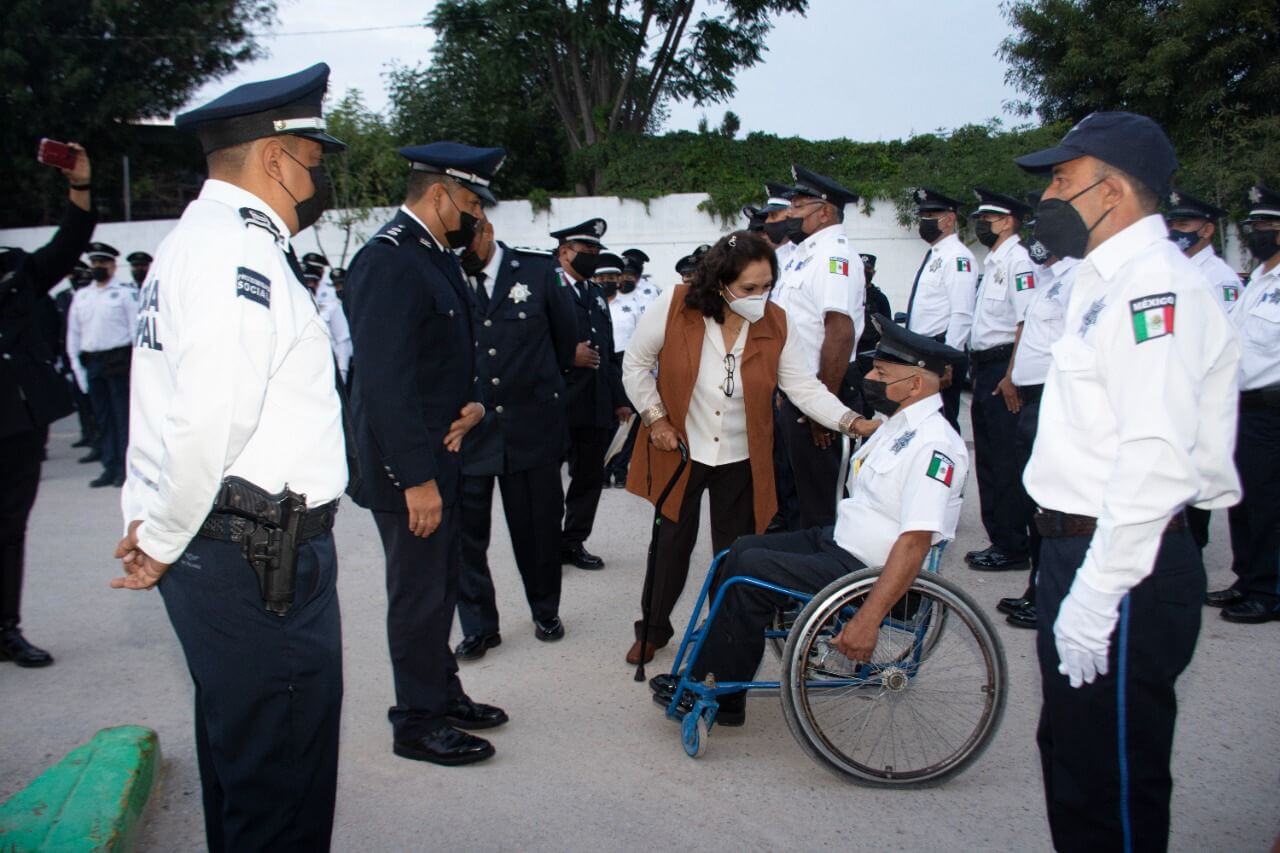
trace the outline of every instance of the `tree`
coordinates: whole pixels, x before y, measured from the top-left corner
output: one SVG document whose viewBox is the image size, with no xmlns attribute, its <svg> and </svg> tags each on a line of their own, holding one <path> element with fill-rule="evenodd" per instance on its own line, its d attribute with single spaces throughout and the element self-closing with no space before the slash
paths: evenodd
<svg viewBox="0 0 1280 853">
<path fill-rule="evenodd" d="M 7 0 L 0 28 L 0 101 L 5 119 L 0 124 L 0 147 L 7 155 L 0 163 L 0 180 L 8 202 L 0 213 L 0 224 L 29 225 L 56 218 L 62 206 L 59 174 L 34 162 L 37 139 L 44 136 L 84 143 L 94 160 L 96 196 L 106 200 L 119 185 L 118 164 L 136 137 L 128 124 L 139 119 L 165 117 L 182 106 L 199 86 L 262 54 L 254 38 L 254 29 L 270 25 L 275 19 L 275 0 Z"/>
<path fill-rule="evenodd" d="M 1006 78 L 1028 97 L 1014 106 L 1024 114 L 1036 113 L 1044 120 L 1077 121 L 1094 110 L 1128 110 L 1148 115 L 1162 124 L 1176 145 L 1184 169 L 1178 179 L 1190 178 L 1189 189 L 1232 207 L 1239 207 L 1245 186 L 1261 177 L 1280 178 L 1280 160 L 1275 159 L 1275 93 L 1280 90 L 1280 0 L 1020 0 L 1005 5 L 1005 13 L 1017 31 L 1001 45 L 1000 55 L 1011 64 Z"/>
</svg>

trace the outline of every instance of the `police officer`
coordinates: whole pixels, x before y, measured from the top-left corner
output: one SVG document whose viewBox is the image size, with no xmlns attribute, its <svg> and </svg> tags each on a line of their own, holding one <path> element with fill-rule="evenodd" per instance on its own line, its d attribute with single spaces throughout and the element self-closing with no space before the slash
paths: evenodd
<svg viewBox="0 0 1280 853">
<path fill-rule="evenodd" d="M 623 251 L 621 256 L 623 264 L 619 287 L 619 297 L 609 303 L 615 334 L 615 347 L 614 358 L 620 369 L 624 352 L 634 330 L 644 312 L 659 294 L 658 289 L 642 271 L 651 258 L 641 250 L 633 248 Z M 631 427 L 620 449 L 608 460 L 606 472 L 606 485 L 611 481 L 614 488 L 625 488 L 627 474 L 639 427 L 638 419 L 632 421 Z M 621 301 L 630 297 L 629 304 Z"/>
<path fill-rule="evenodd" d="M 1209 593 L 1205 600 L 1212 606 L 1222 607 L 1222 617 L 1231 622 L 1258 623 L 1280 618 L 1280 192 L 1258 185 L 1249 190 L 1245 237 L 1250 252 L 1258 262 L 1240 299 L 1233 306 L 1229 315 L 1239 335 L 1241 344 L 1239 418 L 1235 457 L 1243 494 L 1242 501 L 1228 511 L 1235 580 L 1229 588 Z"/>
<path fill-rule="evenodd" d="M 369 472 L 353 499 L 372 511 L 386 557 L 389 642 L 397 703 L 389 709 L 395 755 L 449 766 L 473 763 L 494 755 L 493 745 L 465 730 L 493 728 L 508 721 L 502 709 L 473 702 L 463 690 L 448 640 L 458 593 L 462 440 L 485 414 L 479 396 L 471 308 L 473 300 L 456 255 L 472 244 L 485 217 L 483 205 L 497 203 L 489 186 L 504 157 L 503 150 L 440 142 L 399 149 L 411 166 L 404 203 L 394 217 L 353 257 L 345 285 L 355 353 L 351 386 L 353 417 L 362 468 Z"/>
<path fill-rule="evenodd" d="M 65 377 L 71 388 L 80 427 L 80 438 L 70 446 L 74 448 L 89 448 L 89 452 L 76 461 L 82 464 L 100 461 L 101 455 L 97 439 L 97 427 L 93 417 L 91 402 L 87 394 L 79 388 L 66 348 L 66 337 L 71 303 L 76 293 L 93 283 L 91 268 L 83 261 L 77 260 L 67 278 L 69 287 L 57 290 L 53 298 L 59 317 L 59 327 L 57 335 L 57 362 L 60 374 Z"/>
<path fill-rule="evenodd" d="M 20 627 L 26 524 L 36 499 L 49 424 L 73 411 L 68 385 L 57 370 L 58 346 L 43 321 L 50 307 L 47 295 L 72 269 L 93 232 L 96 220 L 90 193 L 91 166 L 83 147 L 72 144 L 78 155 L 73 169 L 61 170 L 68 183 L 68 205 L 50 243 L 31 253 L 16 248 L 0 250 L 0 661 L 11 661 L 21 667 L 42 667 L 54 663 L 51 654 L 27 642 Z"/>
<path fill-rule="evenodd" d="M 1029 218 L 1033 210 L 1019 199 L 979 187 L 974 192 L 980 203 L 972 214 L 977 239 L 989 250 L 983 264 L 970 335 L 970 356 L 973 381 L 971 415 L 974 434 L 975 466 L 983 525 L 992 544 L 988 549 L 969 552 L 965 559 L 972 568 L 987 571 L 1028 569 L 1030 543 L 1025 514 L 1026 498 L 1020 479 L 1021 469 L 1010 449 L 1015 445 L 1020 401 L 1010 373 L 1018 333 L 1037 285 L 1034 265 L 1019 237 L 1022 222 Z"/>
<path fill-rule="evenodd" d="M 913 281 L 907 308 L 907 329 L 945 343 L 961 352 L 965 350 L 972 325 L 977 285 L 978 267 L 974 256 L 958 235 L 960 202 L 933 189 L 922 187 L 913 191 L 919 223 L 918 234 L 929 246 Z M 942 392 L 945 416 L 958 433 L 961 384 L 952 380 Z"/>
<path fill-rule="evenodd" d="M 1240 297 L 1241 285 L 1239 274 L 1226 263 L 1215 251 L 1213 241 L 1219 223 L 1225 220 L 1227 211 L 1193 197 L 1175 188 L 1167 196 L 1168 207 L 1165 216 L 1169 229 L 1169 237 L 1206 275 L 1217 299 L 1229 310 Z"/>
<path fill-rule="evenodd" d="M 659 294 L 659 289 L 644 272 L 645 265 L 650 261 L 649 255 L 637 248 L 631 248 L 621 252 L 622 272 L 619 282 L 619 293 L 625 295 L 631 295 L 641 314 Z"/>
<path fill-rule="evenodd" d="M 512 248 L 494 239 L 492 224 L 486 221 L 461 261 L 473 300 L 472 312 L 478 382 L 487 417 L 465 436 L 462 447 L 461 544 L 458 614 L 464 636 L 454 651 L 458 660 L 476 660 L 502 641 L 494 588 L 487 559 L 495 477 L 501 491 L 505 519 L 534 624 L 534 636 L 541 641 L 559 641 L 566 633 L 559 616 L 562 573 L 558 549 L 563 493 L 560 470 L 567 440 L 562 371 L 571 363 L 578 338 L 575 313 L 568 289 L 560 286 L 549 253 Z"/>
<path fill-rule="evenodd" d="M 1057 257 L 1081 257 L 1060 340 L 1053 346 L 1036 441 L 1025 475 L 1027 490 L 1042 510 L 1036 522 L 1043 537 L 1037 586 L 1038 650 L 1044 699 L 1038 733 L 1052 842 L 1058 850 L 1162 850 L 1168 843 L 1171 750 L 1176 716 L 1175 680 L 1191 659 L 1199 629 L 1205 571 L 1181 510 L 1188 503 L 1217 508 L 1236 501 L 1240 491 L 1229 451 L 1236 418 L 1239 345 L 1199 270 L 1172 245 L 1157 209 L 1177 165 L 1173 148 L 1158 124 L 1132 113 L 1102 112 L 1085 117 L 1053 148 L 1016 158 L 1024 170 L 1053 174 L 1037 213 L 1036 237 Z"/>
<path fill-rule="evenodd" d="M 244 85 L 176 119 L 175 125 L 200 137 L 210 176 L 160 247 L 143 295 L 134 344 L 133 426 L 122 506 L 127 533 L 116 549 L 125 571 L 111 586 L 135 590 L 158 586 L 195 683 L 196 748 L 202 785 L 207 845 L 210 850 L 326 850 L 329 846 L 335 799 L 342 683 L 342 656 L 332 524 L 348 475 L 341 404 L 328 340 L 302 279 L 289 237 L 314 223 L 330 199 L 321 157 L 346 147 L 327 133 L 320 109 L 330 69 L 322 63 L 284 78 Z"/>
<path fill-rule="evenodd" d="M 561 537 L 561 561 L 590 571 L 604 568 L 604 561 L 584 548 L 585 540 L 590 536 L 605 477 L 605 455 L 616 428 L 632 414 L 621 385 L 620 369 L 611 356 L 614 350 L 613 330 L 604 290 L 592 280 L 600 263 L 601 240 L 608 226 L 604 219 L 596 218 L 550 233 L 559 242 L 556 251 L 558 280 L 573 296 L 579 334 L 572 367 L 566 373 L 570 441 L 567 455 L 570 483 L 565 497 L 563 529 Z"/>
<path fill-rule="evenodd" d="M 675 271 L 680 278 L 680 283 L 687 285 L 691 283 L 701 257 L 711 248 L 707 243 L 699 246 L 691 253 L 678 259 L 674 266 Z"/>
<path fill-rule="evenodd" d="M 351 336 L 348 321 L 335 294 L 325 295 L 322 280 L 323 273 L 314 266 L 303 263 L 303 281 L 315 300 L 318 312 L 330 338 L 332 350 L 344 385 L 347 381 L 352 352 Z"/>
<path fill-rule="evenodd" d="M 751 205 L 744 205 L 741 210 L 743 217 L 747 219 L 746 230 L 752 232 L 763 233 L 764 215 L 759 207 Z"/>
<path fill-rule="evenodd" d="M 151 255 L 142 251 L 136 251 L 129 254 L 126 259 L 130 266 L 131 283 L 137 288 L 141 288 L 145 282 L 153 259 Z"/>
<path fill-rule="evenodd" d="M 762 230 L 773 246 L 778 260 L 779 276 L 788 272 L 797 245 L 789 239 L 790 227 L 788 220 L 790 216 L 791 200 L 795 194 L 795 187 L 768 181 L 765 185 L 766 200 L 760 211 L 764 218 Z"/>
<path fill-rule="evenodd" d="M 864 321 L 865 280 L 860 256 L 852 250 L 844 229 L 844 207 L 857 201 L 859 196 L 829 178 L 793 165 L 795 185 L 787 216 L 787 234 L 796 249 L 771 296 L 787 313 L 804 348 L 811 370 L 835 395 L 841 393 Z M 779 494 L 779 512 L 790 529 L 802 529 L 829 524 L 835 519 L 833 501 L 839 464 L 839 443 L 830 431 L 809 421 L 783 394 L 778 394 L 775 415 L 775 442 L 783 445 L 793 476 L 794 496 Z"/>
<path fill-rule="evenodd" d="M 104 243 L 89 243 L 87 253 L 95 284 L 74 293 L 68 317 L 67 351 L 78 385 L 90 398 L 99 432 L 98 437 L 103 473 L 88 484 L 94 488 L 123 485 L 125 477 L 125 450 L 128 444 L 130 351 L 138 310 L 138 292 L 136 287 L 115 281 L 117 250 Z"/>
</svg>

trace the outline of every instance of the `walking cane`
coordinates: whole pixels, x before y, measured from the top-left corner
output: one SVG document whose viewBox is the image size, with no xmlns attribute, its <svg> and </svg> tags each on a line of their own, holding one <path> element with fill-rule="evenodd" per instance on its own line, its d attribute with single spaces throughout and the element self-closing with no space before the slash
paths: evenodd
<svg viewBox="0 0 1280 853">
<path fill-rule="evenodd" d="M 657 532 L 663 521 L 661 511 L 665 501 L 686 468 L 688 461 L 688 448 L 683 440 L 679 440 L 677 447 L 680 460 L 674 473 L 660 494 L 655 504 L 653 530 L 648 550 L 645 583 L 646 595 L 643 609 L 639 659 L 634 678 L 637 683 L 646 681 L 645 668 L 646 649 L 649 625 L 649 618 L 652 606 L 653 590 L 655 584 Z"/>
</svg>

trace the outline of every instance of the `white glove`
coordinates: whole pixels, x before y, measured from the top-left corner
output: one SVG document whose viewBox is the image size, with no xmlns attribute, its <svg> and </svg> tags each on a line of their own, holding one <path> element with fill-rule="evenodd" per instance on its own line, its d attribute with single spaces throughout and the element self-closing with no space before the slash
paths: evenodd
<svg viewBox="0 0 1280 853">
<path fill-rule="evenodd" d="M 1072 689 L 1093 682 L 1097 676 L 1107 674 L 1110 639 L 1116 625 L 1120 603 L 1125 593 L 1116 594 L 1100 592 L 1077 576 L 1067 596 L 1063 601 L 1053 628 L 1056 648 L 1060 659 L 1058 672 L 1068 677 Z"/>
</svg>

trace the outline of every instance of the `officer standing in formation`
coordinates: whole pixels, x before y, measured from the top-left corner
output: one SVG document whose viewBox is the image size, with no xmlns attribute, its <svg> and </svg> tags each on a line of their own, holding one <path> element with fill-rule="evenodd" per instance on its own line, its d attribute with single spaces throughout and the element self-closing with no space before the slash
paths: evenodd
<svg viewBox="0 0 1280 853">
<path fill-rule="evenodd" d="M 1025 510 L 1027 498 L 1021 482 L 1021 469 L 1010 449 L 1015 446 L 1020 401 L 1010 374 L 1013 353 L 1025 314 L 1036 287 L 1035 268 L 1018 235 L 1023 221 L 1028 219 L 1033 209 L 1017 199 L 979 187 L 974 190 L 980 202 L 973 215 L 977 240 L 989 249 L 979 283 L 970 338 L 970 355 L 973 379 L 971 416 L 974 435 L 975 467 L 983 525 L 992 544 L 988 549 L 967 553 L 965 560 L 974 569 L 990 571 L 1027 569 L 1030 545 Z"/>
<path fill-rule="evenodd" d="M 348 476 L 342 410 L 328 338 L 304 284 L 289 237 L 314 223 L 331 199 L 321 157 L 346 147 L 327 133 L 320 109 L 330 69 L 320 64 L 287 77 L 244 85 L 176 119 L 177 129 L 195 132 L 204 148 L 210 177 L 161 246 L 144 290 L 134 343 L 133 426 L 122 505 L 126 534 L 115 551 L 125 570 L 112 587 L 144 590 L 157 584 L 195 683 L 195 726 L 209 850 L 328 850 L 336 791 L 342 680 L 342 647 L 336 584 L 336 554 L 331 528 Z"/>
<path fill-rule="evenodd" d="M 351 385 L 352 414 L 363 479 L 351 497 L 373 513 L 386 558 L 388 635 L 397 703 L 389 709 L 395 755 L 445 765 L 469 764 L 494 755 L 493 745 L 466 730 L 494 728 L 508 721 L 502 709 L 473 702 L 463 690 L 448 641 L 458 594 L 460 559 L 461 444 L 485 414 L 478 388 L 472 317 L 473 301 L 457 255 L 472 245 L 485 218 L 484 205 L 497 202 L 489 187 L 505 156 L 503 150 L 439 142 L 399 149 L 411 166 L 405 201 L 393 218 L 352 259 L 345 286 L 355 354 Z"/>
<path fill-rule="evenodd" d="M 920 187 L 914 191 L 919 236 L 930 245 L 917 271 L 910 293 L 907 309 L 907 329 L 932 338 L 962 353 L 966 348 L 973 322 L 978 276 L 976 258 L 958 236 L 959 202 L 933 189 Z M 942 392 L 944 415 L 955 430 L 959 432 L 960 383 L 953 380 Z M 961 364 L 952 366 L 958 372 Z"/>
<path fill-rule="evenodd" d="M 349 324 L 340 303 L 331 286 L 326 287 L 323 281 L 324 267 L 306 260 L 314 254 L 305 256 L 302 264 L 304 281 L 315 300 L 318 312 L 329 333 L 333 352 L 343 383 L 347 382 L 350 362 L 352 355 L 352 344 Z"/>
<path fill-rule="evenodd" d="M 458 660 L 474 660 L 501 643 L 499 617 L 487 555 L 495 477 L 501 493 L 505 519 L 533 621 L 535 638 L 544 641 L 557 641 L 566 633 L 559 615 L 562 572 L 558 549 L 563 498 L 560 470 L 567 443 L 563 371 L 571 364 L 578 339 L 575 310 L 568 289 L 559 285 L 549 253 L 515 249 L 495 239 L 492 224 L 486 221 L 461 261 L 471 296 L 477 377 L 486 418 L 466 435 L 462 445 L 461 528 L 461 569 L 457 610 L 464 638 L 454 650 Z"/>
<path fill-rule="evenodd" d="M 1241 282 L 1239 275 L 1215 251 L 1213 241 L 1218 229 L 1218 224 L 1226 219 L 1228 212 L 1175 189 L 1168 194 L 1168 209 L 1165 214 L 1170 238 L 1181 251 L 1199 267 L 1209 281 L 1215 296 L 1228 311 L 1240 298 Z"/>
<path fill-rule="evenodd" d="M 644 267 L 650 260 L 649 256 L 640 249 L 630 248 L 621 253 L 623 265 L 619 289 L 621 294 L 630 295 L 639 306 L 641 313 L 659 295 L 659 289 L 644 273 Z"/>
<path fill-rule="evenodd" d="M 1235 447 L 1235 460 L 1242 487 L 1242 501 L 1228 511 L 1235 581 L 1226 589 L 1208 593 L 1207 604 L 1222 608 L 1222 618 L 1235 623 L 1260 623 L 1280 618 L 1280 192 L 1261 186 L 1253 186 L 1248 197 L 1250 211 L 1245 222 L 1245 243 L 1258 263 L 1240 299 L 1233 305 L 1229 316 L 1238 333 L 1241 349 L 1239 388 L 1239 424 Z"/>
<path fill-rule="evenodd" d="M 811 370 L 835 394 L 840 395 L 864 321 L 865 280 L 860 256 L 851 248 L 843 227 L 845 205 L 856 203 L 859 196 L 826 177 L 793 165 L 794 186 L 789 204 L 786 233 L 796 248 L 772 293 L 772 299 L 786 311 L 802 344 Z M 787 527 L 794 530 L 825 526 L 834 522 L 834 496 L 840 457 L 839 443 L 832 432 L 809 420 L 780 392 L 775 413 L 775 442 L 784 446 L 795 494 L 779 494 L 779 512 Z"/>
<path fill-rule="evenodd" d="M 136 251 L 129 254 L 126 259 L 130 266 L 131 283 L 137 288 L 141 288 L 146 281 L 153 259 L 151 255 L 142 251 Z"/>
<path fill-rule="evenodd" d="M 125 451 L 128 443 L 130 358 L 139 305 L 138 288 L 115 281 L 117 250 L 103 242 L 90 243 L 87 253 L 95 283 L 75 293 L 69 310 L 67 330 L 67 353 L 79 387 L 90 399 L 98 429 L 98 445 L 104 471 L 90 483 L 90 487 L 122 486 L 125 478 Z"/>
<path fill-rule="evenodd" d="M 592 280 L 597 270 L 607 223 L 603 218 L 595 218 L 549 234 L 559 242 L 556 251 L 558 280 L 573 296 L 578 332 L 573 365 L 566 374 L 568 401 L 569 448 L 567 458 L 570 482 L 564 503 L 564 520 L 560 539 L 561 561 L 589 571 L 603 569 L 605 561 L 586 550 L 584 543 L 591 533 L 605 477 L 605 453 L 618 426 L 632 414 L 621 385 L 620 371 L 613 358 L 613 330 L 604 290 Z"/>
<path fill-rule="evenodd" d="M 1207 509 L 1234 504 L 1240 489 L 1230 454 L 1236 422 L 1239 346 L 1202 273 L 1171 244 L 1157 207 L 1177 166 L 1173 149 L 1161 128 L 1145 116 L 1114 112 L 1090 114 L 1054 147 L 1015 159 L 1026 171 L 1053 174 L 1037 211 L 1036 237 L 1058 258 L 1080 257 L 1061 339 L 1053 345 L 1036 442 L 1024 477 L 1029 494 L 1042 509 L 1036 520 L 1042 537 L 1037 591 L 1038 650 L 1044 700 L 1037 737 L 1055 849 L 1165 849 L 1169 830 L 1170 758 L 1176 715 L 1175 681 L 1191 659 L 1199 628 L 1206 573 L 1182 511 L 1189 502 Z"/>
<path fill-rule="evenodd" d="M 620 373 L 624 353 L 641 316 L 658 295 L 658 290 L 646 276 L 642 278 L 644 266 L 650 259 L 642 250 L 631 248 L 621 253 L 622 270 L 619 277 L 617 298 L 609 298 L 610 314 L 614 329 L 614 359 Z M 633 419 L 628 433 L 618 451 L 606 463 L 606 485 L 612 484 L 614 488 L 625 488 L 627 474 L 639 426 L 639 419 Z"/>
<path fill-rule="evenodd" d="M 773 246 L 777 257 L 780 276 L 788 270 L 796 250 L 796 244 L 791 241 L 789 219 L 792 199 L 795 194 L 794 187 L 768 181 L 765 185 L 766 203 L 758 210 L 763 218 L 762 231 Z"/>
<path fill-rule="evenodd" d="M 90 196 L 91 163 L 82 146 L 71 144 L 77 155 L 74 168 L 61 170 L 68 183 L 68 205 L 50 243 L 30 253 L 17 249 L 0 249 L 0 661 L 11 661 L 22 667 L 43 667 L 54 663 L 51 654 L 29 643 L 20 629 L 26 526 L 37 495 L 49 425 L 73 411 L 68 385 L 57 369 L 57 345 L 44 327 L 43 313 L 49 307 L 48 292 L 73 270 L 97 223 Z"/>
</svg>

